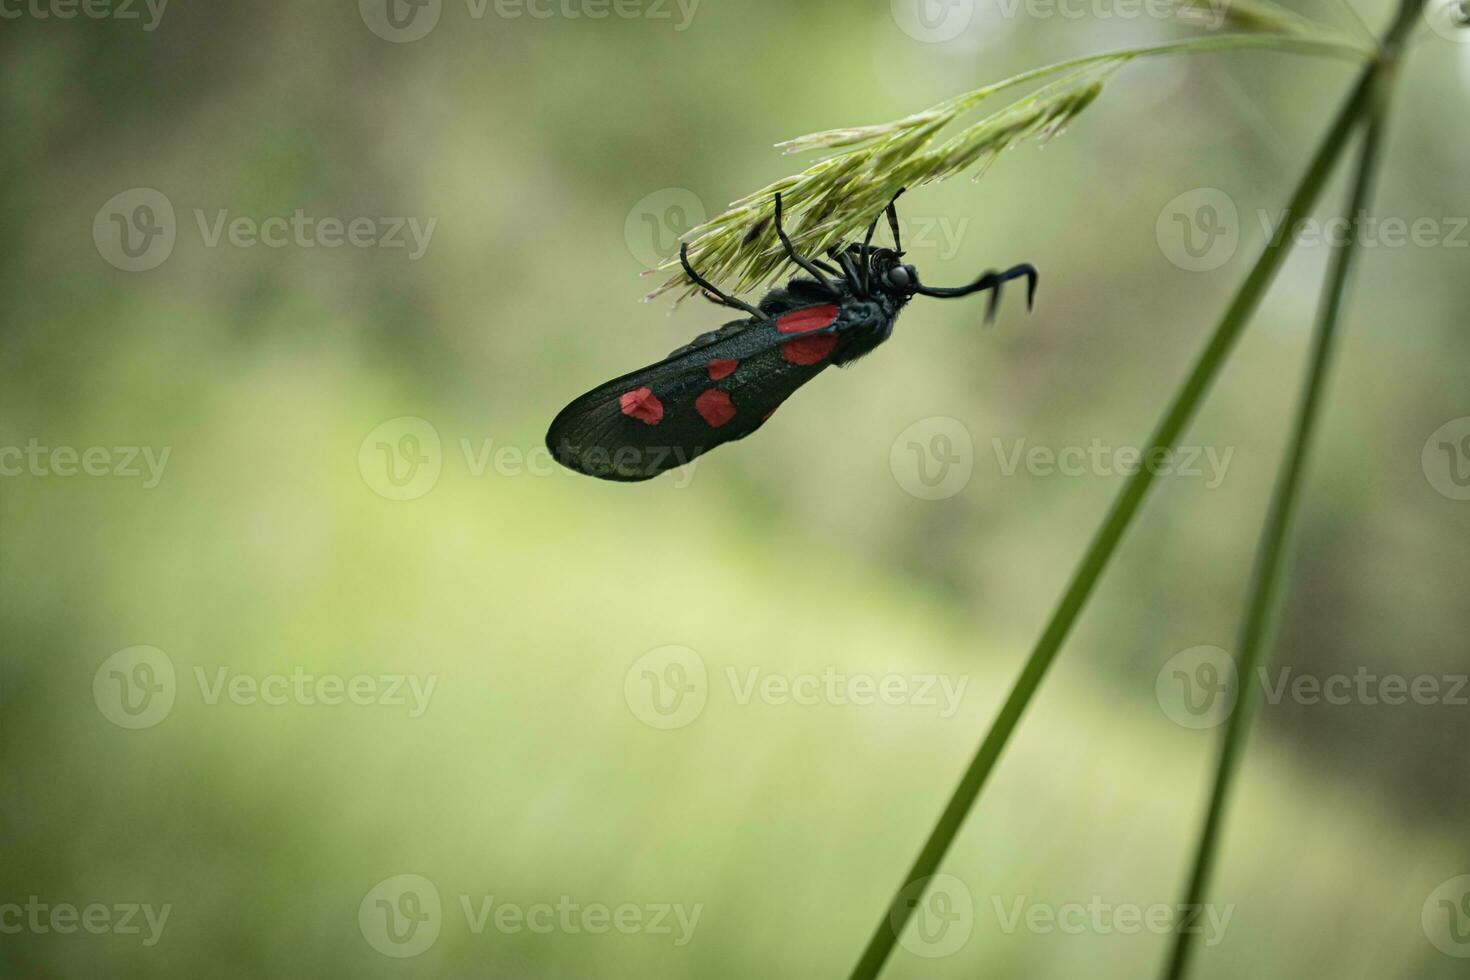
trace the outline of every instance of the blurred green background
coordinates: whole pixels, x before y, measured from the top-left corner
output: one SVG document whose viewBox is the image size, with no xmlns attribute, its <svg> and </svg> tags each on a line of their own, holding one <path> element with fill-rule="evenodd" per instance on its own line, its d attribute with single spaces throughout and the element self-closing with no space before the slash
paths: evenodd
<svg viewBox="0 0 1470 980">
<path fill-rule="evenodd" d="M 647 268 L 691 223 L 799 165 L 770 144 L 817 128 L 884 121 L 1036 64 L 1189 33 L 1096 0 L 1074 17 L 985 0 L 934 7 L 770 0 L 534 8 L 444 2 L 386 21 L 383 5 L 172 2 L 157 19 L 38 16 L 46 5 L 10 6 L 0 29 L 0 290 L 0 558 L 0 974 L 44 977 L 839 976 L 849 969 L 988 723 L 1122 477 L 1091 464 L 1074 475 L 1007 460 L 1017 449 L 1138 446 L 1255 254 L 1354 70 L 1345 62 L 1245 52 L 1131 66 L 1063 138 L 1005 155 L 983 178 L 912 191 L 903 203 L 912 258 L 932 283 L 1026 260 L 1043 270 L 1036 313 L 1009 293 L 996 328 L 980 329 L 984 301 L 912 304 L 881 352 L 804 390 L 760 435 L 647 485 L 600 484 L 550 467 L 540 445 L 548 421 L 572 395 L 661 355 L 724 318 L 704 302 L 640 304 Z M 1364 249 L 1306 503 L 1277 661 L 1298 676 L 1432 677 L 1443 696 L 1421 705 L 1281 698 L 1262 707 L 1212 898 L 1229 925 L 1199 950 L 1198 977 L 1463 977 L 1470 919 L 1431 923 L 1469 865 L 1470 713 L 1451 690 L 1470 668 L 1470 504 L 1463 497 L 1470 433 L 1467 235 L 1470 47 L 1427 32 L 1408 64 L 1376 213 L 1436 222 L 1440 241 Z M 1117 913 L 1177 901 L 1221 731 L 1182 713 L 1170 665 L 1199 646 L 1229 649 L 1327 258 L 1321 245 L 1297 250 L 1185 442 L 1230 456 L 1218 479 L 1181 473 L 1161 480 L 948 859 L 930 933 L 905 937 L 887 976 L 1140 977 L 1156 971 L 1167 938 Z M 1236 208 L 1236 241 L 1200 272 L 1181 267 L 1173 201 L 1200 187 L 1220 189 Z M 364 244 L 210 242 L 221 213 L 245 229 L 299 211 L 314 220 L 369 218 Z M 430 234 L 420 256 L 375 240 L 409 216 Z M 1045 925 L 1076 906 L 1109 908 L 1078 928 Z M 65 907 L 101 906 L 93 930 L 65 927 Z M 1351 30 L 1342 6 L 1299 8 Z M 859 705 L 864 683 L 898 694 Z"/>
</svg>

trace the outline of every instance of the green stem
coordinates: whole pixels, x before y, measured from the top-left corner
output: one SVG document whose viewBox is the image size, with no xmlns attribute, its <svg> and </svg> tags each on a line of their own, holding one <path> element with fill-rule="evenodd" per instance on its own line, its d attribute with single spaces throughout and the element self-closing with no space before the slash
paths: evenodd
<svg viewBox="0 0 1470 980">
<path fill-rule="evenodd" d="M 1224 733 L 1207 811 L 1200 832 L 1183 907 L 1190 910 L 1199 908 L 1210 885 L 1219 849 L 1225 814 L 1258 703 L 1255 671 L 1270 665 L 1273 626 L 1280 603 L 1281 585 L 1304 472 L 1315 434 L 1348 277 L 1357 251 L 1361 216 L 1368 206 L 1379 162 L 1388 101 L 1392 87 L 1392 47 L 1386 43 L 1385 69 L 1376 73 L 1373 103 L 1347 208 L 1350 231 L 1349 239 L 1333 251 L 1305 381 L 1298 405 L 1294 427 L 1273 492 L 1258 548 L 1238 643 L 1239 655 L 1235 684 L 1239 696 Z M 1176 931 L 1163 976 L 1167 980 L 1181 980 L 1186 975 L 1194 945 L 1194 931 Z"/>
<path fill-rule="evenodd" d="M 967 111 L 990 97 L 1005 90 L 1070 71 L 1074 72 L 1104 64 L 1122 65 L 1137 59 L 1150 57 L 1249 49 L 1342 58 L 1358 62 L 1376 57 L 1376 49 L 1345 37 L 1292 35 L 1273 33 L 1236 33 L 1207 37 L 1192 37 L 1143 46 L 1084 55 L 1031 69 L 945 100 L 920 112 L 919 116 L 941 111 Z M 789 153 L 832 146 L 819 141 L 822 133 L 814 133 L 775 144 Z M 736 203 L 759 200 L 768 195 L 769 188 L 765 188 Z"/>
<path fill-rule="evenodd" d="M 899 896 L 914 898 L 938 868 L 1022 716 L 1148 492 L 1154 476 L 1152 467 L 1140 467 L 1127 481 L 1088 548 L 1042 634 L 988 732 L 853 970 L 852 978 L 876 978 L 918 902 L 903 902 Z M 1268 242 L 1146 445 L 1145 456 L 1171 453 L 1294 242 L 1292 235 L 1283 233 Z M 1281 228 L 1291 229 L 1314 205 L 1349 136 L 1368 108 L 1377 64 L 1366 66 L 1308 167 L 1287 208 Z"/>
<path fill-rule="evenodd" d="M 1117 68 L 1139 58 L 1250 49 L 1340 58 L 1357 62 L 1374 59 L 1377 50 L 1342 35 L 1333 36 L 1324 31 L 1317 36 L 1273 33 L 1238 33 L 1204 37 L 1192 37 L 1138 47 L 1084 55 L 1031 69 L 945 100 L 918 113 L 910 119 L 938 112 L 965 112 L 992 96 L 1008 89 L 1067 72 L 1079 73 L 1096 66 L 1111 64 Z M 843 152 L 848 152 L 865 140 L 841 143 L 826 142 L 822 137 L 847 130 L 830 130 L 805 135 L 774 144 L 789 154 L 840 147 Z M 734 202 L 732 207 L 764 201 L 778 185 L 771 184 Z"/>
<path fill-rule="evenodd" d="M 1376 49 L 1346 38 L 1316 37 L 1273 34 L 1236 33 L 1203 38 L 1193 37 L 1134 48 L 1085 55 L 1029 70 L 949 100 L 940 106 L 958 105 L 967 108 L 1000 91 L 1065 71 L 1111 61 L 1124 62 L 1147 57 L 1246 49 L 1270 50 L 1282 52 L 1344 58 L 1358 62 L 1375 57 Z"/>
<path fill-rule="evenodd" d="M 1280 471 L 1257 552 L 1247 604 L 1239 636 L 1236 684 L 1238 699 L 1225 731 L 1208 810 L 1201 830 L 1183 909 L 1197 909 L 1209 885 L 1217 855 L 1223 818 L 1257 704 L 1254 676 L 1258 661 L 1268 667 L 1271 655 L 1268 639 L 1278 606 L 1284 555 L 1294 521 L 1303 469 L 1312 441 L 1345 285 L 1357 234 L 1356 217 L 1351 217 L 1353 236 L 1334 252 L 1306 379 L 1297 411 L 1295 426 Z M 1381 122 L 1375 117 L 1362 150 L 1348 214 L 1355 216 L 1364 205 L 1378 151 Z M 1167 980 L 1178 980 L 1185 975 L 1193 939 L 1192 931 L 1175 932 L 1172 950 L 1164 975 Z"/>
</svg>

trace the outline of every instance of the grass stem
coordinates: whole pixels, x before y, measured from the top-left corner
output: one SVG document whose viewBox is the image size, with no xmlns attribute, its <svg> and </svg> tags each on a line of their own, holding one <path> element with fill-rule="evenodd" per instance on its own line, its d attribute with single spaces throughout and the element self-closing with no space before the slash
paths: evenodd
<svg viewBox="0 0 1470 980">
<path fill-rule="evenodd" d="M 1152 467 L 1140 467 L 1127 481 L 1090 544 L 991 727 L 878 924 L 853 971 L 853 979 L 877 977 L 907 923 L 928 880 L 939 867 L 1060 648 L 1137 513 L 1153 481 Z M 1172 452 L 1293 244 L 1293 235 L 1281 234 L 1269 241 L 1231 302 L 1204 349 L 1147 442 L 1143 455 Z M 1289 202 L 1282 227 L 1289 229 L 1311 210 L 1355 127 L 1368 110 L 1377 72 L 1377 62 L 1364 68 L 1353 91 L 1339 111 Z"/>
<path fill-rule="evenodd" d="M 1389 84 L 1378 84 L 1346 211 L 1351 234 L 1333 250 L 1307 370 L 1292 429 L 1260 539 L 1239 636 L 1236 681 L 1237 699 L 1223 736 L 1209 804 L 1200 832 L 1183 907 L 1189 910 L 1199 909 L 1209 886 L 1220 845 L 1225 813 L 1258 702 L 1255 673 L 1270 664 L 1272 629 L 1280 603 L 1283 577 L 1303 479 L 1320 412 L 1347 282 L 1360 239 L 1360 218 L 1368 206 L 1380 156 Z M 1194 930 L 1176 930 L 1163 976 L 1167 980 L 1183 980 L 1194 948 Z"/>
</svg>

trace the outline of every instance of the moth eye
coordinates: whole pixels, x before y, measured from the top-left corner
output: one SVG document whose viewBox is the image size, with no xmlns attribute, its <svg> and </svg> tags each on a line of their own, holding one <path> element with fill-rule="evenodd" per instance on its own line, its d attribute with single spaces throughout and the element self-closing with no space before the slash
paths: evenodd
<svg viewBox="0 0 1470 980">
<path fill-rule="evenodd" d="M 903 289 L 911 286 L 911 278 L 907 269 L 903 266 L 896 266 L 889 270 L 886 277 L 890 285 L 896 288 Z"/>
</svg>

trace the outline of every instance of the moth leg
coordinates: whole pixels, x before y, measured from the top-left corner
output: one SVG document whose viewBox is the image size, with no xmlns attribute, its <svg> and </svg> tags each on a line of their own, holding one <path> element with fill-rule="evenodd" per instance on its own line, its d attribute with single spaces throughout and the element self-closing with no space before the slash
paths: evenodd
<svg viewBox="0 0 1470 980">
<path fill-rule="evenodd" d="M 885 212 L 887 216 L 894 242 L 894 250 L 899 256 L 903 255 L 900 238 L 898 221 L 895 204 L 897 199 L 905 192 L 906 188 L 901 187 L 894 195 L 886 207 Z"/>
<path fill-rule="evenodd" d="M 769 218 L 761 217 L 751 226 L 744 237 L 743 244 L 748 246 L 759 240 L 770 220 Z M 813 258 L 811 263 L 828 275 L 841 276 L 841 272 L 824 262 Z"/>
<path fill-rule="evenodd" d="M 680 243 L 680 262 L 687 276 L 702 289 L 707 298 L 718 304 L 741 310 L 754 317 L 763 318 L 764 314 L 754 307 L 724 293 L 712 284 L 696 273 L 687 258 L 687 243 Z"/>
<path fill-rule="evenodd" d="M 864 277 L 860 277 L 854 260 L 850 254 L 844 251 L 840 251 L 836 245 L 829 250 L 828 255 L 842 266 L 844 278 L 855 293 L 863 297 L 867 296 L 868 292 L 864 284 Z"/>
<path fill-rule="evenodd" d="M 862 268 L 861 295 L 866 296 L 870 293 L 872 241 L 878 224 L 884 213 L 887 214 L 894 241 L 894 250 L 900 257 L 902 253 L 895 204 L 896 200 L 903 194 L 906 188 L 901 187 L 892 197 L 882 212 L 874 218 L 868 227 L 862 245 L 861 254 Z"/>
<path fill-rule="evenodd" d="M 871 275 L 871 243 L 881 216 L 881 214 L 873 219 L 867 229 L 862 246 L 861 257 L 863 266 L 862 271 L 861 294 L 866 297 L 870 293 Z"/>
<path fill-rule="evenodd" d="M 782 222 L 782 197 L 778 191 L 774 197 L 774 221 L 778 236 L 790 259 L 804 270 L 836 297 L 840 298 L 841 292 L 822 273 L 821 269 L 814 263 L 797 252 L 785 231 Z"/>
</svg>

